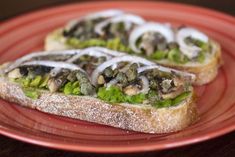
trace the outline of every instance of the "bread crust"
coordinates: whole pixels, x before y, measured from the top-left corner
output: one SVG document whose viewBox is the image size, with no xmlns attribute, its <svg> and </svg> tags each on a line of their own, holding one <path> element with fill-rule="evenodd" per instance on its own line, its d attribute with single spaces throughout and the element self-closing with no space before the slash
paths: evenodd
<svg viewBox="0 0 235 157">
<path fill-rule="evenodd" d="M 192 73 L 196 75 L 196 81 L 195 79 L 194 85 L 203 85 L 208 83 L 214 80 L 217 75 L 218 72 L 218 68 L 222 65 L 221 52 L 221 48 L 220 48 L 219 44 L 214 41 L 211 41 L 214 47 L 214 54 L 210 60 L 205 64 L 193 65 L 183 65 L 171 63 L 167 61 L 156 61 L 156 63 L 157 63 L 164 66 L 169 67 L 180 70 Z M 57 50 L 72 49 L 72 47 L 70 47 L 65 43 L 66 39 L 62 36 L 62 29 L 60 28 L 55 30 L 49 34 L 48 35 L 45 40 L 45 50 Z"/>
<path fill-rule="evenodd" d="M 35 100 L 29 98 L 25 96 L 20 86 L 4 77 L 0 77 L 0 98 L 19 104 L 19 105 L 55 115 L 68 117 L 106 125 L 124 129 L 129 130 L 148 133 L 166 133 L 178 131 L 183 129 L 188 126 L 194 122 L 198 119 L 198 113 L 193 99 L 193 95 L 177 106 L 175 107 L 157 109 L 153 107 L 149 106 L 142 106 L 126 104 L 118 104 L 112 105 L 105 102 L 101 100 L 95 98 L 84 96 L 77 96 L 65 95 L 61 93 L 51 93 L 47 91 L 40 91 L 40 97 Z"/>
<path fill-rule="evenodd" d="M 62 36 L 62 30 L 64 29 L 60 28 L 58 29 L 57 29 L 47 35 L 44 42 L 44 48 L 46 51 L 61 50 L 71 49 L 71 47 L 69 47 L 69 46 L 65 44 L 66 39 Z"/>
</svg>

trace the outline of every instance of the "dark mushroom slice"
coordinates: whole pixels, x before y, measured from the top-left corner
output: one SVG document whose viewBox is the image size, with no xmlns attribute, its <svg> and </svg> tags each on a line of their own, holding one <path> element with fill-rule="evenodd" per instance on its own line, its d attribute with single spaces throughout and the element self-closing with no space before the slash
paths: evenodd
<svg viewBox="0 0 235 157">
<path fill-rule="evenodd" d="M 136 66 L 145 65 L 150 65 L 154 64 L 154 63 L 143 58 L 142 58 L 135 56 L 129 56 L 128 55 L 124 56 L 116 57 L 103 63 L 96 68 L 92 73 L 91 77 L 91 81 L 93 85 L 97 85 L 97 78 L 101 75 L 102 75 L 109 81 L 114 80 L 112 79 L 116 78 L 119 80 L 115 80 L 124 83 L 128 83 L 128 78 L 130 82 L 131 81 L 136 77 Z M 127 71 L 131 73 L 130 74 L 130 76 L 126 76 L 130 73 L 127 73 Z M 135 63 L 137 64 L 132 64 Z M 112 77 L 110 76 L 113 75 Z"/>
<path fill-rule="evenodd" d="M 131 96 L 139 94 L 139 93 L 141 89 L 137 87 L 139 86 L 135 85 L 129 85 L 127 86 L 123 89 L 123 90 L 125 94 Z"/>
<path fill-rule="evenodd" d="M 167 48 L 167 42 L 166 40 L 160 33 L 156 32 L 148 32 L 144 33 L 142 37 L 138 40 L 140 40 L 139 45 L 140 49 L 148 56 L 152 55 L 155 51 L 159 50 L 161 51 L 165 51 Z"/>
<path fill-rule="evenodd" d="M 82 41 L 97 37 L 97 35 L 94 31 L 94 28 L 95 24 L 103 20 L 103 18 L 98 18 L 100 19 L 92 20 L 81 20 L 76 23 L 70 24 L 65 28 L 63 32 L 63 36 L 69 38 L 67 37 L 71 38 L 72 37 L 77 38 Z"/>
<path fill-rule="evenodd" d="M 127 71 L 126 70 L 127 79 L 129 82 L 133 81 L 137 78 L 138 72 L 137 70 L 139 66 L 138 65 L 137 63 L 133 63 L 133 65 L 132 63 Z"/>
<path fill-rule="evenodd" d="M 94 32 L 94 28 L 96 24 L 100 22 L 113 16 L 119 15 L 123 13 L 122 11 L 118 10 L 107 10 L 103 11 L 90 14 L 76 21 L 71 21 L 65 28 L 63 32 L 63 36 L 68 37 L 73 37 L 78 38 L 78 39 L 83 41 L 92 38 L 96 38 L 97 36 L 98 35 Z"/>
<path fill-rule="evenodd" d="M 55 77 L 49 79 L 47 86 L 50 91 L 51 92 L 55 92 L 59 90 L 67 81 L 67 76 L 69 75 L 69 71 L 63 71 L 61 72 Z"/>
<path fill-rule="evenodd" d="M 37 52 L 31 53 L 22 57 L 18 59 L 14 62 L 12 63 L 4 69 L 5 74 L 6 73 L 18 67 L 27 62 L 35 61 L 39 61 L 43 59 L 46 59 L 48 61 L 56 61 L 56 58 L 60 58 L 60 59 L 64 57 L 68 58 L 81 52 L 78 50 L 67 50 L 65 51 L 56 51 L 52 53 L 50 52 L 45 51 L 41 52 Z"/>
<path fill-rule="evenodd" d="M 195 76 L 191 74 L 178 71 L 172 69 L 159 66 L 155 66 L 157 65 L 153 66 L 148 66 L 141 68 L 145 70 L 139 70 L 140 74 L 141 74 L 145 76 L 149 79 L 149 84 L 150 90 L 157 91 L 158 98 L 162 99 L 163 100 L 172 99 L 185 92 L 189 90 L 184 87 L 189 83 L 190 85 L 190 81 L 189 76 L 191 79 L 195 78 Z M 188 79 L 188 81 L 184 81 L 187 79 Z"/>
<path fill-rule="evenodd" d="M 77 71 L 76 76 L 81 88 L 81 93 L 85 95 L 94 95 L 95 93 L 95 88 L 91 83 L 87 75 L 88 74 L 83 73 L 85 72 Z"/>
<path fill-rule="evenodd" d="M 146 23 L 140 26 L 135 28 L 131 33 L 129 39 L 129 45 L 131 48 L 135 53 L 140 53 L 144 51 L 144 53 L 145 53 L 149 56 L 155 52 L 158 51 L 165 51 L 167 48 L 167 44 L 174 41 L 174 33 L 172 29 L 168 26 L 164 24 L 149 22 L 150 23 Z"/>
<path fill-rule="evenodd" d="M 106 61 L 108 59 L 104 56 L 97 57 L 93 56 L 86 55 L 82 56 L 75 61 L 73 63 L 77 65 L 83 69 L 88 73 L 89 76 L 95 68 L 99 65 Z"/>
</svg>

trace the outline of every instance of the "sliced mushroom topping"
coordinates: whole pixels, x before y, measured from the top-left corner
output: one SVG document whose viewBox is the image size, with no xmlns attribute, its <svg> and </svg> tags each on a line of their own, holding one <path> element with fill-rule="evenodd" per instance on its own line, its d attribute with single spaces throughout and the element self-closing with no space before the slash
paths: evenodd
<svg viewBox="0 0 235 157">
<path fill-rule="evenodd" d="M 105 84 L 105 80 L 103 75 L 101 75 L 99 76 L 97 81 L 98 85 L 102 85 Z"/>
<path fill-rule="evenodd" d="M 141 50 L 145 52 L 147 56 L 149 56 L 157 50 L 165 50 L 167 48 L 167 44 L 166 40 L 160 33 L 154 32 L 146 32 L 148 33 L 143 33 L 145 34 L 141 37 L 140 41 L 141 40 L 140 44 L 139 46 Z"/>
<path fill-rule="evenodd" d="M 114 73 L 114 72 L 111 67 L 107 67 L 104 71 L 103 74 L 104 72 L 104 76 L 109 78 L 113 77 Z"/>
<path fill-rule="evenodd" d="M 65 50 L 63 51 L 49 51 L 37 52 L 31 53 L 20 58 L 15 61 L 11 64 L 4 70 L 5 72 L 6 73 L 12 70 L 25 62 L 33 60 L 35 60 L 35 58 L 38 58 L 39 61 L 41 59 L 39 58 L 51 56 L 52 57 L 61 56 L 65 56 L 69 55 L 70 56 L 80 53 L 80 50 Z"/>
<path fill-rule="evenodd" d="M 95 28 L 95 32 L 100 35 L 104 35 L 104 33 L 103 28 L 110 24 L 112 24 L 123 23 L 124 27 L 125 30 L 129 30 L 131 28 L 132 24 L 134 24 L 139 25 L 144 23 L 145 21 L 140 17 L 136 15 L 130 14 L 122 14 L 124 15 L 116 16 L 114 17 L 106 20 L 98 24 L 97 25 Z"/>
<path fill-rule="evenodd" d="M 124 93 L 130 96 L 138 94 L 140 91 L 140 90 L 137 86 L 131 85 L 128 86 L 124 88 Z"/>
<path fill-rule="evenodd" d="M 19 67 L 21 75 L 25 76 L 28 75 L 28 71 L 27 67 Z"/>
<path fill-rule="evenodd" d="M 177 89 L 177 90 L 172 91 L 168 93 L 162 94 L 161 95 L 162 98 L 165 99 L 169 99 L 174 98 L 181 94 L 181 93 L 185 91 L 184 90 L 183 86 L 179 86 Z"/>
<path fill-rule="evenodd" d="M 88 15 L 77 20 L 74 20 L 68 23 L 64 30 L 63 35 L 66 37 L 75 37 L 81 39 L 79 40 L 84 40 L 89 39 L 93 37 L 96 37 L 96 33 L 94 32 L 94 28 L 95 24 L 100 22 L 108 18 L 119 15 L 123 14 L 123 11 L 119 10 L 103 10 L 105 11 L 96 12 Z"/>
<path fill-rule="evenodd" d="M 195 75 L 190 73 L 184 72 L 170 68 L 165 67 L 158 65 L 151 65 L 149 66 L 145 66 L 138 68 L 138 73 L 141 73 L 145 71 L 154 70 L 154 69 L 159 71 L 162 72 L 169 73 L 167 74 L 173 75 L 180 76 L 185 79 L 189 82 L 194 82 L 196 78 L 196 76 Z"/>
<path fill-rule="evenodd" d="M 132 64 L 131 64 L 129 68 L 126 72 L 127 78 L 129 82 L 133 81 L 137 78 L 138 74 L 138 71 L 137 70 L 139 66 L 137 65 L 139 64 L 134 63 Z"/>
<path fill-rule="evenodd" d="M 83 50 L 79 50 L 80 53 L 69 51 L 65 52 L 68 54 L 66 61 L 59 61 L 60 56 L 56 57 L 56 61 L 46 60 L 40 60 L 48 57 L 45 55 L 41 55 L 44 57 L 27 57 L 18 60 L 17 66 L 7 73 L 8 77 L 16 79 L 23 77 L 18 82 L 26 78 L 26 84 L 29 80 L 29 87 L 36 87 L 45 89 L 48 88 L 50 92 L 62 91 L 66 94 L 78 94 L 96 96 L 96 91 L 103 87 L 104 90 L 112 86 L 117 86 L 118 91 L 123 98 L 122 102 L 127 101 L 150 104 L 153 101 L 157 101 L 167 99 L 173 99 L 184 91 L 188 91 L 189 88 L 186 87 L 184 80 L 189 83 L 195 79 L 195 76 L 191 74 L 164 67 L 157 65 L 152 62 L 140 57 L 120 54 L 122 55 L 119 56 L 116 51 L 108 51 L 102 48 L 97 47 Z M 59 69 L 55 75 L 50 75 L 55 69 Z M 156 94 L 148 98 L 152 91 Z M 157 36 L 160 34 L 154 33 L 154 40 L 156 40 L 155 35 Z M 91 81 L 90 78 L 89 73 L 91 73 Z M 138 98 L 138 102 L 134 100 Z"/>
<path fill-rule="evenodd" d="M 94 65 L 98 65 L 102 63 L 106 60 L 111 58 L 112 56 L 112 52 L 110 51 L 108 51 L 104 48 L 95 47 L 93 48 L 87 48 L 83 50 L 79 53 L 75 55 L 67 60 L 65 61 L 68 63 L 76 63 L 82 68 L 86 70 L 90 74 L 92 71 L 94 69 L 90 66 L 91 64 L 87 64 L 87 62 L 94 63 Z M 51 75 L 54 76 L 58 73 L 60 72 L 61 68 L 57 67 L 51 71 Z M 96 58 L 100 59 L 96 62 L 92 62 L 94 61 L 90 60 Z M 89 65 L 89 66 L 85 67 L 83 67 L 87 65 Z"/>
<path fill-rule="evenodd" d="M 67 77 L 69 73 L 69 71 L 65 71 L 67 72 L 63 72 L 56 77 L 49 79 L 48 84 L 47 83 L 48 88 L 50 91 L 51 92 L 55 92 L 59 90 L 61 86 L 62 87 L 67 81 Z"/>
<path fill-rule="evenodd" d="M 129 40 L 129 45 L 133 51 L 137 53 L 141 53 L 141 49 L 137 44 L 138 39 L 144 34 L 150 32 L 155 32 L 161 34 L 163 36 L 167 43 L 173 42 L 174 40 L 174 34 L 172 29 L 168 26 L 163 24 L 157 23 L 146 23 L 142 25 L 141 25 L 133 30 L 130 35 Z"/>
<path fill-rule="evenodd" d="M 201 50 L 201 48 L 196 45 L 188 44 L 186 42 L 189 37 L 193 39 L 196 39 L 201 41 L 207 43 L 209 39 L 208 38 L 205 34 L 193 28 L 182 28 L 177 32 L 176 39 L 180 47 L 181 52 L 189 58 L 191 59 L 197 56 Z"/>
<path fill-rule="evenodd" d="M 87 95 L 94 95 L 95 93 L 95 88 L 89 83 L 91 82 L 84 82 L 80 84 L 81 92 L 82 94 Z"/>
<path fill-rule="evenodd" d="M 77 71 L 76 76 L 78 81 L 79 81 L 81 89 L 81 93 L 85 95 L 94 95 L 95 91 L 95 89 L 90 82 L 90 81 L 87 75 L 85 75 L 87 74 L 81 71 Z"/>
<path fill-rule="evenodd" d="M 122 72 L 119 72 L 116 77 L 116 80 L 120 83 L 125 86 L 128 82 L 126 74 Z"/>
<path fill-rule="evenodd" d="M 162 91 L 163 93 L 167 93 L 170 89 L 171 87 L 172 89 L 172 80 L 168 79 L 163 80 L 160 84 L 161 88 L 162 86 Z"/>
<path fill-rule="evenodd" d="M 158 90 L 159 88 L 157 80 L 152 79 L 149 81 L 149 85 L 151 89 Z"/>
<path fill-rule="evenodd" d="M 102 73 L 106 68 L 111 66 L 116 67 L 113 69 L 116 69 L 118 64 L 118 63 L 127 62 L 132 63 L 136 63 L 144 65 L 154 65 L 154 63 L 143 58 L 135 56 L 131 56 L 127 55 L 126 56 L 116 57 L 103 63 L 96 68 L 93 72 L 91 76 L 91 81 L 93 85 L 96 85 L 97 83 L 97 79 L 100 73 Z"/>
<path fill-rule="evenodd" d="M 67 77 L 67 81 L 68 79 L 71 83 L 72 82 L 76 81 L 77 77 L 76 78 L 77 71 L 72 71 L 72 73 L 71 71 Z"/>
</svg>

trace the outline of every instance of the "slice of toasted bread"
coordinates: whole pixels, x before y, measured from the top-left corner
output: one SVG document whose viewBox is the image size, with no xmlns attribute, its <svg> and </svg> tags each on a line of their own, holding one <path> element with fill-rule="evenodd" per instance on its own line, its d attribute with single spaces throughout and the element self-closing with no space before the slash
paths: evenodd
<svg viewBox="0 0 235 157">
<path fill-rule="evenodd" d="M 156 61 L 157 63 L 167 67 L 169 67 L 188 72 L 192 73 L 196 75 L 196 80 L 193 85 L 201 85 L 206 84 L 210 82 L 217 76 L 218 70 L 222 63 L 221 54 L 221 49 L 219 45 L 219 44 L 214 41 L 211 41 L 213 50 L 212 54 L 207 57 L 205 62 L 203 63 L 194 63 L 190 62 L 186 64 L 179 64 L 173 63 L 167 60 L 164 60 Z M 49 34 L 48 35 L 45 40 L 45 50 L 58 50 L 71 49 L 73 48 L 68 45 L 66 45 L 66 40 L 67 39 L 62 36 L 62 30 L 61 28 L 54 31 Z"/>
<path fill-rule="evenodd" d="M 201 85 L 206 84 L 212 81 L 216 77 L 218 72 L 218 68 L 222 65 L 221 53 L 221 49 L 218 43 L 214 41 L 211 41 L 212 47 L 212 54 L 208 55 L 204 63 L 194 63 L 190 62 L 186 64 L 177 64 L 170 62 L 167 60 L 163 60 L 156 62 L 158 63 L 164 66 L 165 66 L 192 73 L 196 75 L 196 79 L 194 83 L 194 85 Z"/>
<path fill-rule="evenodd" d="M 66 40 L 62 35 L 62 31 L 64 30 L 60 28 L 55 30 L 54 31 L 47 35 L 46 40 L 45 38 L 44 48 L 46 51 L 59 50 L 64 50 L 72 48 L 64 42 L 66 42 Z"/>
<path fill-rule="evenodd" d="M 53 114 L 97 123 L 111 126 L 124 129 L 131 130 L 148 133 L 163 133 L 174 132 L 182 129 L 188 126 L 194 122 L 198 119 L 198 115 L 193 98 L 193 94 L 180 104 L 174 107 L 162 108 L 157 109 L 157 108 L 145 105 L 117 104 L 109 104 L 101 100 L 92 97 L 84 96 L 77 96 L 65 95 L 61 93 L 51 93 L 47 91 L 40 91 L 40 97 L 36 100 L 26 97 L 21 87 L 17 84 L 8 80 L 8 79 L 4 77 L 0 77 L 0 98 L 4 99 L 8 101 L 16 103 L 26 107 L 38 110 L 44 112 Z"/>
</svg>

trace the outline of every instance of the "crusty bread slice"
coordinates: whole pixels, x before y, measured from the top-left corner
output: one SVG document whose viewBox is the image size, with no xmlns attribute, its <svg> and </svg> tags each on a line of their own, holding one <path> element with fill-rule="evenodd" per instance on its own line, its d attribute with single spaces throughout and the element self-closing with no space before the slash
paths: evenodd
<svg viewBox="0 0 235 157">
<path fill-rule="evenodd" d="M 164 60 L 158 61 L 158 63 L 164 66 L 174 68 L 179 70 L 186 71 L 192 73 L 196 75 L 196 79 L 194 83 L 194 85 L 201 85 L 206 84 L 210 82 L 216 77 L 218 72 L 218 68 L 222 65 L 221 53 L 221 49 L 218 43 L 214 41 L 210 41 L 212 44 L 212 54 L 206 56 L 206 59 L 204 63 L 194 63 L 190 62 L 182 65 L 178 64 L 175 64 L 166 60 Z"/>
<path fill-rule="evenodd" d="M 192 73 L 196 75 L 196 79 L 194 83 L 194 85 L 201 85 L 206 84 L 210 82 L 217 76 L 218 70 L 222 63 L 221 54 L 221 49 L 219 45 L 219 44 L 214 41 L 210 41 L 212 44 L 212 54 L 207 56 L 206 59 L 205 63 L 201 64 L 202 63 L 194 63 L 190 62 L 186 64 L 177 64 L 167 61 L 169 60 L 164 60 L 156 61 L 157 63 L 167 67 L 169 67 L 188 72 Z M 48 35 L 45 40 L 45 50 L 58 50 L 71 49 L 73 48 L 68 45 L 65 44 L 66 40 L 62 35 L 62 29 L 60 28 L 55 30 L 49 34 Z"/>
<path fill-rule="evenodd" d="M 177 106 L 168 108 L 162 108 L 158 109 L 150 106 L 144 105 L 118 104 L 112 105 L 105 102 L 96 98 L 85 96 L 77 96 L 65 95 L 61 93 L 51 93 L 47 91 L 40 91 L 40 96 L 38 99 L 34 100 L 25 96 L 20 86 L 4 77 L 0 77 L 0 98 L 4 99 L 8 101 L 16 103 L 26 107 L 38 110 L 44 112 L 53 114 L 97 123 L 111 126 L 124 129 L 131 130 L 148 133 L 163 133 L 174 132 L 182 129 L 188 126 L 194 122 L 198 119 L 198 113 L 194 103 L 193 94 L 187 98 L 187 99 Z"/>
<path fill-rule="evenodd" d="M 60 28 L 53 31 L 54 32 L 49 33 L 45 39 L 44 48 L 47 51 L 58 50 L 62 50 L 71 49 L 71 47 L 65 43 L 66 41 L 66 40 L 62 35 L 62 30 L 64 29 Z"/>
</svg>

